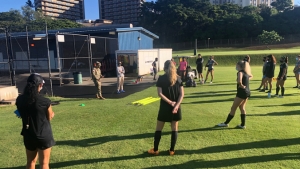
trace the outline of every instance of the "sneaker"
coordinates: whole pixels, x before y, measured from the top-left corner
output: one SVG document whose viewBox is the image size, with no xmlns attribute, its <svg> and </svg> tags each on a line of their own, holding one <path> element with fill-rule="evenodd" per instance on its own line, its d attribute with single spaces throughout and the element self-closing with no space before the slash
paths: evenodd
<svg viewBox="0 0 300 169">
<path fill-rule="evenodd" d="M 258 92 L 265 92 L 265 90 L 263 89 Z"/>
<path fill-rule="evenodd" d="M 175 151 L 170 151 L 169 149 L 169 155 L 172 156 L 175 154 Z"/>
<path fill-rule="evenodd" d="M 238 125 L 237 128 L 244 129 L 246 129 L 246 126 L 244 126 Z"/>
<path fill-rule="evenodd" d="M 153 148 L 149 150 L 148 149 L 148 154 L 154 155 L 158 155 L 159 153 L 159 151 L 154 151 L 154 148 Z"/>
<path fill-rule="evenodd" d="M 294 86 L 296 87 L 292 87 L 294 88 L 298 88 L 298 86 Z"/>
<path fill-rule="evenodd" d="M 257 90 L 261 90 L 261 88 L 256 88 L 258 89 L 254 89 Z"/>
<path fill-rule="evenodd" d="M 281 96 L 277 96 L 280 98 L 284 98 L 284 96 L 280 95 Z"/>
<path fill-rule="evenodd" d="M 213 82 L 210 82 L 211 85 Z"/>
<path fill-rule="evenodd" d="M 278 97 L 280 96 L 275 94 L 274 97 Z"/>
<path fill-rule="evenodd" d="M 117 94 L 120 94 L 120 91 L 117 91 Z"/>
<path fill-rule="evenodd" d="M 229 124 L 221 123 L 216 126 L 223 127 L 229 127 Z"/>
<path fill-rule="evenodd" d="M 123 90 L 121 90 L 121 93 L 125 93 L 125 91 Z"/>
</svg>

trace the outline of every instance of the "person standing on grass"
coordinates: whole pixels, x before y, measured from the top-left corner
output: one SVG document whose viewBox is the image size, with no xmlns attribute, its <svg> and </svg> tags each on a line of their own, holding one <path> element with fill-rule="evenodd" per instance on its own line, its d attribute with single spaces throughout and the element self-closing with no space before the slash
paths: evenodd
<svg viewBox="0 0 300 169">
<path fill-rule="evenodd" d="M 299 85 L 300 81 L 300 56 L 299 54 L 297 58 L 296 56 L 296 63 L 293 71 L 295 75 L 297 85 L 293 88 L 299 88 L 300 89 Z"/>
<path fill-rule="evenodd" d="M 217 126 L 222 127 L 228 127 L 230 122 L 233 118 L 235 114 L 237 108 L 239 107 L 239 108 L 241 112 L 241 124 L 236 127 L 238 127 L 244 129 L 246 128 L 245 124 L 246 118 L 246 111 L 245 109 L 247 101 L 250 96 L 249 80 L 253 77 L 251 73 L 251 69 L 249 63 L 245 61 L 239 61 L 236 66 L 236 70 L 238 71 L 237 76 L 237 93 L 232 106 L 231 109 L 230 113 L 229 113 L 227 118 L 225 122 L 223 123 L 218 124 Z"/>
<path fill-rule="evenodd" d="M 204 83 L 206 83 L 207 79 L 208 79 L 208 75 L 211 74 L 211 82 L 209 83 L 212 83 L 214 78 L 214 67 L 212 66 L 217 65 L 219 64 L 214 60 L 214 56 L 210 56 L 210 57 L 206 65 L 206 66 L 208 69 Z M 206 68 L 203 69 L 206 70 Z"/>
<path fill-rule="evenodd" d="M 126 92 L 123 90 L 124 81 L 124 77 L 125 71 L 124 67 L 123 67 L 121 62 L 118 63 L 117 72 L 117 82 L 118 86 L 117 91 L 118 94 Z"/>
<path fill-rule="evenodd" d="M 176 72 L 176 68 L 172 62 L 169 60 L 164 63 L 164 68 L 165 74 L 159 77 L 156 85 L 158 94 L 161 99 L 160 102 L 160 106 L 157 119 L 156 131 L 154 137 L 154 147 L 147 152 L 153 155 L 158 155 L 159 153 L 158 149 L 161 137 L 162 130 L 164 126 L 165 122 L 171 122 L 171 128 L 172 132 L 171 139 L 171 146 L 169 150 L 170 155 L 175 155 L 175 147 L 177 139 L 178 129 L 178 121 L 182 120 L 181 110 L 180 106 L 184 96 L 184 92 L 183 85 L 182 81 Z"/>
<path fill-rule="evenodd" d="M 277 78 L 276 89 L 276 94 L 275 96 L 282 98 L 284 97 L 285 88 L 284 87 L 285 80 L 287 79 L 287 74 L 288 64 L 287 66 L 288 61 L 288 57 L 283 57 L 285 56 L 281 57 L 280 62 L 281 63 L 280 66 L 280 71 Z M 278 94 L 280 90 L 281 88 L 281 96 L 278 95 Z"/>
<path fill-rule="evenodd" d="M 198 57 L 196 61 L 198 75 L 199 77 L 199 81 L 203 83 L 203 73 L 202 75 L 203 69 L 203 64 L 204 60 L 201 55 L 202 54 L 198 54 Z"/>
<path fill-rule="evenodd" d="M 185 81 L 186 74 L 186 70 L 188 65 L 186 61 L 186 59 L 187 58 L 183 57 L 181 62 L 179 64 L 180 75 L 182 80 Z"/>
<path fill-rule="evenodd" d="M 105 77 L 103 75 L 102 77 L 100 66 L 101 68 L 101 63 L 97 61 L 95 64 L 95 66 L 93 70 L 92 71 L 92 79 L 95 85 L 95 86 L 97 89 L 96 97 L 99 99 L 105 100 L 106 99 L 102 96 L 101 85 L 101 78 Z"/>
<path fill-rule="evenodd" d="M 265 74 L 266 76 L 263 81 L 263 84 L 267 82 L 268 82 L 269 86 L 269 90 L 268 93 L 271 93 L 272 89 L 272 80 L 274 76 L 276 61 L 276 59 L 274 55 L 268 55 L 267 57 L 268 61 L 266 65 Z M 265 92 L 265 89 L 261 89 L 263 90 L 260 90 L 260 92 Z"/>
<path fill-rule="evenodd" d="M 263 61 L 264 65 L 263 63 L 263 68 L 262 72 L 263 74 L 260 87 L 255 90 L 261 90 L 261 86 L 262 87 L 266 90 L 268 90 L 268 86 L 266 85 L 268 85 L 266 81 L 266 83 L 263 83 L 264 79 L 265 78 L 266 78 L 265 72 L 266 74 L 265 69 L 266 71 L 266 65 L 268 62 L 267 57 L 263 57 Z"/>
<path fill-rule="evenodd" d="M 153 69 L 153 73 L 154 77 L 153 80 L 156 80 L 156 76 L 158 71 L 158 65 L 157 61 L 158 63 L 158 58 L 155 58 L 155 60 L 152 64 Z"/>
<path fill-rule="evenodd" d="M 51 102 L 48 98 L 46 98 L 39 94 L 43 87 L 44 81 L 40 75 L 36 74 L 32 74 L 28 77 L 26 86 L 22 95 L 18 96 L 16 103 L 17 109 L 21 117 L 22 121 L 22 130 L 21 134 L 23 137 L 23 142 L 26 149 L 27 162 L 26 169 L 34 169 L 38 158 L 39 158 L 39 164 L 41 169 L 49 169 L 49 165 L 50 159 L 51 149 L 55 144 L 52 131 L 50 122 L 54 116 L 54 112 L 52 111 Z"/>
</svg>

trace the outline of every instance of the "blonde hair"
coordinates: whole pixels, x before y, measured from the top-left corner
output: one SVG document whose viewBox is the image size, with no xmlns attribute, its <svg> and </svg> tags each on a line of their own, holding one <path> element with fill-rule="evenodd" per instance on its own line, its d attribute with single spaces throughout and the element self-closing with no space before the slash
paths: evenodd
<svg viewBox="0 0 300 169">
<path fill-rule="evenodd" d="M 176 83 L 177 79 L 177 74 L 175 65 L 169 60 L 167 60 L 164 64 L 164 71 L 165 71 L 167 76 L 168 76 L 171 86 L 172 86 Z"/>
<path fill-rule="evenodd" d="M 237 65 L 239 65 L 242 70 L 247 74 L 250 76 L 252 76 L 250 65 L 248 62 L 242 60 L 238 62 Z"/>
</svg>

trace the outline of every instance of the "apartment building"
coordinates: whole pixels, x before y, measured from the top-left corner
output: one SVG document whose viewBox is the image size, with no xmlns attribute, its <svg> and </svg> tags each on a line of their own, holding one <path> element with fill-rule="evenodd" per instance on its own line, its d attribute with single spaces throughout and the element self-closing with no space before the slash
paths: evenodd
<svg viewBox="0 0 300 169">
<path fill-rule="evenodd" d="M 260 4 L 264 4 L 268 6 L 271 6 L 271 3 L 277 0 L 210 0 L 210 3 L 214 5 L 219 5 L 227 3 L 231 3 L 236 4 L 242 7 L 248 6 L 250 5 L 255 6 L 259 6 Z M 294 0 L 292 0 L 293 5 L 294 4 Z"/>
<path fill-rule="evenodd" d="M 54 18 L 66 19 L 73 20 L 80 20 L 85 19 L 84 0 L 34 0 L 35 6 L 37 11 L 38 8 L 41 9 L 44 15 L 47 16 Z"/>
<path fill-rule="evenodd" d="M 100 19 L 104 19 L 113 20 L 113 23 L 119 24 L 128 23 L 133 23 L 131 24 L 136 25 L 138 24 L 138 20 L 141 10 L 141 5 L 146 1 L 144 0 L 98 0 L 99 2 L 99 17 Z"/>
</svg>

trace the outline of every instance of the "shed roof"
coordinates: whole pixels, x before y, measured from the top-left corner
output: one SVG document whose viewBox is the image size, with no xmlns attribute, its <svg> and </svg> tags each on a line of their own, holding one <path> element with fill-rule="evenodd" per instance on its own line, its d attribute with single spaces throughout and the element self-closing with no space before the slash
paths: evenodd
<svg viewBox="0 0 300 169">
<path fill-rule="evenodd" d="M 117 28 L 116 31 L 119 32 L 125 32 L 136 31 L 140 31 L 146 34 L 154 39 L 159 39 L 159 36 L 158 36 L 151 32 L 146 29 L 145 29 L 142 27 L 135 27 L 131 28 Z"/>
</svg>

